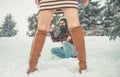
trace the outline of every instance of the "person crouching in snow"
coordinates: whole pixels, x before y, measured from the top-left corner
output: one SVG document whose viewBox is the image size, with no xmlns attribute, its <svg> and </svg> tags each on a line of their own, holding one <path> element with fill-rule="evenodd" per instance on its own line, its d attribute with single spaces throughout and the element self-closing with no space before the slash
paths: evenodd
<svg viewBox="0 0 120 77">
<path fill-rule="evenodd" d="M 77 53 L 73 44 L 71 36 L 68 30 L 67 22 L 65 18 L 61 19 L 60 18 L 59 24 L 60 30 L 58 31 L 60 31 L 57 37 L 56 35 L 55 37 L 54 32 L 54 28 L 50 27 L 49 33 L 50 31 L 52 41 L 55 42 L 61 42 L 62 43 L 62 47 L 55 47 L 51 49 L 52 54 L 53 54 L 61 58 L 68 58 L 72 57 L 73 58 L 77 57 Z"/>
</svg>

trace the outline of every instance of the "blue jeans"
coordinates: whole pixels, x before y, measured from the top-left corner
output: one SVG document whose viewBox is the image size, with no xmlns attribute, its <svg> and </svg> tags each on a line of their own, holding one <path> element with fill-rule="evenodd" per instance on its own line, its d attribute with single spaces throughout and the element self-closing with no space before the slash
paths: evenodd
<svg viewBox="0 0 120 77">
<path fill-rule="evenodd" d="M 66 58 L 73 57 L 77 57 L 77 53 L 74 46 L 72 46 L 74 45 L 66 41 L 63 41 L 62 43 L 62 47 L 60 48 L 61 47 L 56 47 L 51 49 L 52 54 L 53 54 L 61 58 Z"/>
</svg>

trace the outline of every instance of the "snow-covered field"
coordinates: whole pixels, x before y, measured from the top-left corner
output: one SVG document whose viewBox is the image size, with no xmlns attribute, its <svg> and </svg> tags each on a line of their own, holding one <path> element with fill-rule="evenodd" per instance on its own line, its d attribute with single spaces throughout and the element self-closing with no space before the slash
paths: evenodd
<svg viewBox="0 0 120 77">
<path fill-rule="evenodd" d="M 45 46 L 44 46 L 41 58 L 39 60 L 38 67 L 38 71 L 35 72 L 27 76 L 26 73 L 28 66 L 28 62 L 30 50 L 33 38 L 27 38 L 29 37 L 23 38 L 14 37 L 10 38 L 0 38 L 0 77 L 120 77 L 120 38 L 118 38 L 114 41 L 109 41 L 109 38 L 107 37 L 87 37 L 86 35 L 85 40 L 86 46 L 87 62 L 88 70 L 84 72 L 81 75 L 78 71 L 78 60 L 75 58 L 64 59 L 60 59 L 54 56 L 50 53 L 50 49 L 53 47 L 59 46 L 62 44 L 58 43 L 52 43 L 52 42 L 49 36 L 46 39 Z"/>
</svg>

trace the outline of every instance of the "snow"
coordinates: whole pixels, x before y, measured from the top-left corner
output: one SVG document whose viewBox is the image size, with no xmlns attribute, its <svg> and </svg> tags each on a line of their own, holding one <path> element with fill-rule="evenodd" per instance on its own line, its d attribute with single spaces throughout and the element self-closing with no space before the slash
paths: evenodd
<svg viewBox="0 0 120 77">
<path fill-rule="evenodd" d="M 92 37 L 85 36 L 86 50 L 87 58 L 87 62 L 88 70 L 83 72 L 81 75 L 78 71 L 78 61 L 76 58 L 62 59 L 59 58 L 55 56 L 50 53 L 50 49 L 53 47 L 57 47 L 61 46 L 61 43 L 53 43 L 50 38 L 51 37 L 47 37 L 46 40 L 45 45 L 43 49 L 42 55 L 39 60 L 38 67 L 38 71 L 32 73 L 28 76 L 26 73 L 28 66 L 29 55 L 32 42 L 33 38 L 32 37 L 20 38 L 16 37 L 6 38 L 0 38 L 0 77 L 120 77 L 120 54 L 120 47 L 119 49 L 120 42 L 120 38 L 118 38 L 114 41 L 109 41 L 109 38 L 107 37 L 101 37 L 97 36 L 97 37 L 92 36 Z"/>
</svg>

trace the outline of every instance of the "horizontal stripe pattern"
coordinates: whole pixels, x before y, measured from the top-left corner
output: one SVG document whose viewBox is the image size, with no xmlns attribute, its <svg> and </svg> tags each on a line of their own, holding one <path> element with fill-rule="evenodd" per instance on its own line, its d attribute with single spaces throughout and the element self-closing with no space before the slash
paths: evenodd
<svg viewBox="0 0 120 77">
<path fill-rule="evenodd" d="M 48 10 L 55 9 L 68 8 L 77 8 L 78 10 L 78 1 L 74 0 L 44 0 L 46 1 L 43 0 L 41 1 L 40 2 L 40 7 L 39 5 L 40 9 L 39 8 L 40 12 L 42 10 Z"/>
</svg>

